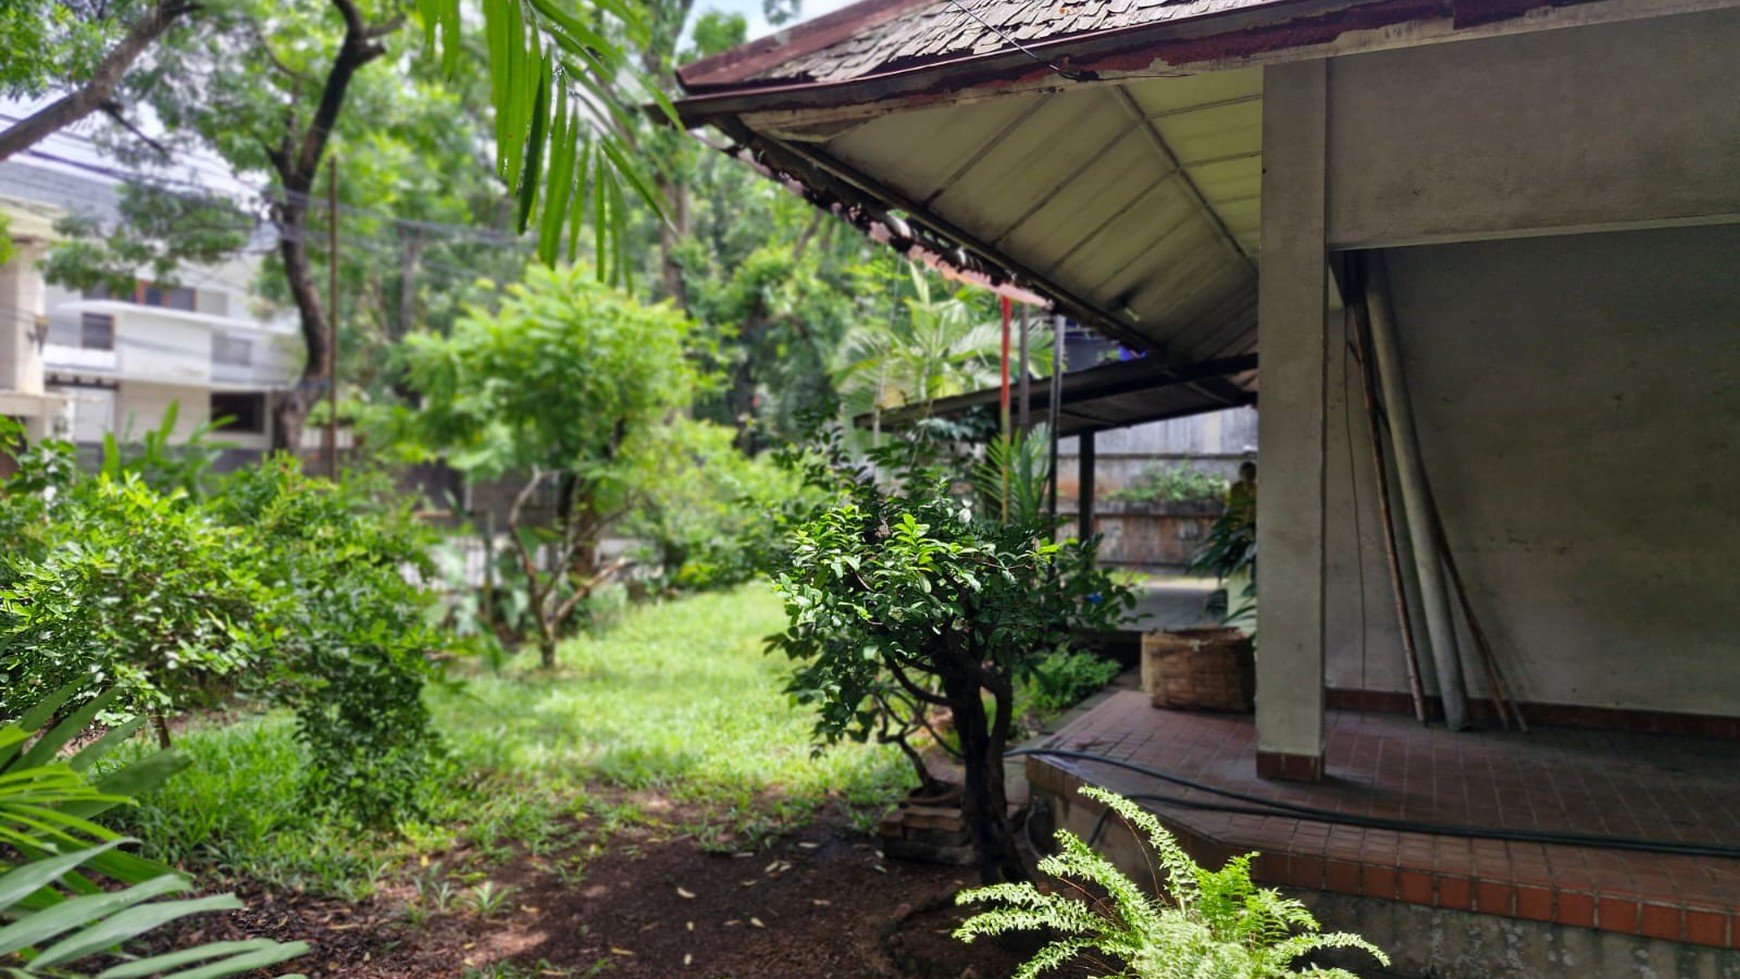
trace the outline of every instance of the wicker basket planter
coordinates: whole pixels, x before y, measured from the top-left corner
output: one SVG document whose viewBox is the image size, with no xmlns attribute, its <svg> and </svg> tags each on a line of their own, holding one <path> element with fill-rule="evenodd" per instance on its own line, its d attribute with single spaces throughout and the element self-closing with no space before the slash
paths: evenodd
<svg viewBox="0 0 1740 979">
<path fill-rule="evenodd" d="M 1254 709 L 1255 683 L 1254 644 L 1240 629 L 1220 627 L 1149 633 L 1142 638 L 1142 684 L 1156 708 L 1248 712 Z"/>
</svg>

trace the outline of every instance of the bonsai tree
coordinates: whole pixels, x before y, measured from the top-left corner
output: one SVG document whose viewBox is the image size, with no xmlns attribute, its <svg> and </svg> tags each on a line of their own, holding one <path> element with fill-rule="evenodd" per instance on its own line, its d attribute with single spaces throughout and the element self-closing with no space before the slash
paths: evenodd
<svg viewBox="0 0 1740 979">
<path fill-rule="evenodd" d="M 892 489 L 848 463 L 835 449 L 810 467 L 810 481 L 830 487 L 830 500 L 792 530 L 790 550 L 779 559 L 774 576 L 791 624 L 768 643 L 798 662 L 789 691 L 820 708 L 816 734 L 824 742 L 912 732 L 925 711 L 949 711 L 965 771 L 962 806 L 981 876 L 986 882 L 1025 879 L 1008 818 L 1002 759 L 1014 723 L 1014 685 L 1078 630 L 1105 629 L 1135 600 L 1095 566 L 1093 542 L 1053 543 L 1045 523 L 1003 523 L 953 493 L 953 481 L 934 469 L 903 470 Z M 911 712 L 890 723 L 889 713 Z"/>
</svg>

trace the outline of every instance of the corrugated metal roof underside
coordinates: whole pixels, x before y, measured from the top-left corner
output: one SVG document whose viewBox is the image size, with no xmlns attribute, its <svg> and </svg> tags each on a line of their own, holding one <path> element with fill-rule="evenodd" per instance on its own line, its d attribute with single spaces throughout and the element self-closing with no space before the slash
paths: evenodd
<svg viewBox="0 0 1740 979">
<path fill-rule="evenodd" d="M 774 135 L 802 144 L 804 153 L 833 158 L 918 206 L 916 217 L 935 216 L 972 238 L 971 245 L 1008 259 L 1091 306 L 1101 327 L 1177 366 L 1244 352 L 1255 348 L 1256 253 L 1259 241 L 1261 168 L 1261 72 L 1256 68 L 1181 77 L 1170 77 L 886 113 L 841 129 L 837 121 L 807 133 L 787 120 Z"/>
<path fill-rule="evenodd" d="M 1254 354 L 1214 362 L 1194 375 L 1195 380 L 1164 370 L 1149 360 L 1124 361 L 1069 372 L 1062 376 L 1058 434 L 1065 437 L 1202 413 L 1254 402 L 1254 393 L 1249 391 L 1256 367 Z M 866 412 L 853 420 L 858 427 L 867 428 L 877 424 L 886 430 L 902 429 L 926 418 L 962 418 L 976 413 L 994 419 L 1001 399 L 1001 388 L 987 388 L 941 399 L 924 406 L 915 405 L 884 411 L 877 418 Z M 1046 418 L 1050 411 L 1049 381 L 1041 379 L 1032 384 L 1031 404 L 1036 418 Z M 1231 381 L 1231 398 L 1213 381 Z"/>
</svg>

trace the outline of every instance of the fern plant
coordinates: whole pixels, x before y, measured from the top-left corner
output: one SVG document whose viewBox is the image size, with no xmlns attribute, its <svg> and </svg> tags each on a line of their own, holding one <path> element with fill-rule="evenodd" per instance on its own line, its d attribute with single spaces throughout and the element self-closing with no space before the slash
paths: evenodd
<svg viewBox="0 0 1740 979">
<path fill-rule="evenodd" d="M 1296 975 L 1292 963 L 1312 951 L 1342 947 L 1363 949 L 1387 967 L 1389 959 L 1381 950 L 1353 933 L 1324 933 L 1304 905 L 1271 889 L 1256 887 L 1250 876 L 1250 855 L 1234 858 L 1218 871 L 1198 866 L 1151 814 L 1117 794 L 1090 786 L 1080 792 L 1109 806 L 1135 828 L 1145 832 L 1165 879 L 1165 897 L 1151 896 L 1071 832 L 1059 830 L 1060 852 L 1038 864 L 1045 874 L 1099 886 L 1108 896 L 1094 908 L 1076 898 L 1042 892 L 1029 883 L 995 885 L 961 892 L 957 904 L 997 901 L 1005 904 L 969 918 L 953 935 L 964 941 L 1018 930 L 1053 929 L 1064 936 L 1047 944 L 1018 970 L 1013 979 L 1031 979 L 1080 955 L 1097 953 L 1124 963 L 1111 979 L 1273 979 Z M 1350 971 L 1310 967 L 1307 974 L 1333 979 L 1355 979 Z"/>
</svg>

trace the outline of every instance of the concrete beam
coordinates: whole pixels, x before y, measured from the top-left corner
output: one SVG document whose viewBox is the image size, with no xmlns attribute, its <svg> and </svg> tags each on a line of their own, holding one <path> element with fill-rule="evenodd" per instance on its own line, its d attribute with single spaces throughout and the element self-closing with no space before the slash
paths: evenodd
<svg viewBox="0 0 1740 979">
<path fill-rule="evenodd" d="M 1326 170 L 1327 62 L 1317 61 L 1266 67 L 1264 75 L 1262 261 L 1258 294 L 1258 327 L 1263 356 L 1263 402 L 1259 413 L 1260 481 L 1257 516 L 1259 567 L 1257 694 L 1258 775 L 1314 782 L 1322 777 L 1324 693 L 1325 421 L 1327 350 Z"/>
</svg>

